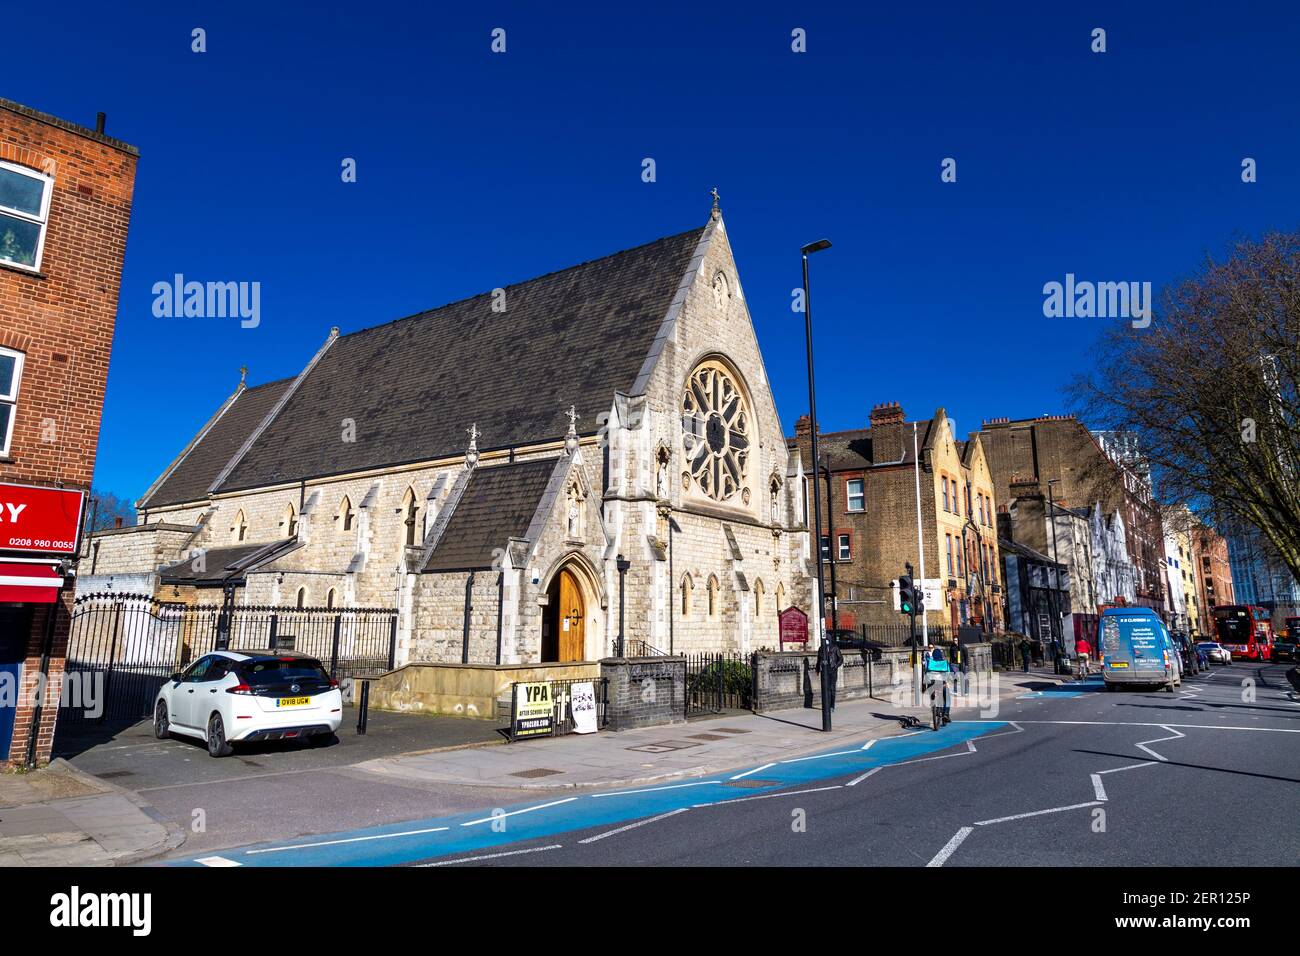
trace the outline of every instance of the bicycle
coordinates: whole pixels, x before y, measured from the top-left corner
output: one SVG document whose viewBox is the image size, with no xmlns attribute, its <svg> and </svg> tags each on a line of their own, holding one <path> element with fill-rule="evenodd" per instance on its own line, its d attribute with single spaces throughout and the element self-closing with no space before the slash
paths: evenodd
<svg viewBox="0 0 1300 956">
<path fill-rule="evenodd" d="M 1077 658 L 1076 681 L 1086 681 L 1090 675 L 1090 669 L 1089 656 L 1084 654 L 1079 654 Z"/>
</svg>

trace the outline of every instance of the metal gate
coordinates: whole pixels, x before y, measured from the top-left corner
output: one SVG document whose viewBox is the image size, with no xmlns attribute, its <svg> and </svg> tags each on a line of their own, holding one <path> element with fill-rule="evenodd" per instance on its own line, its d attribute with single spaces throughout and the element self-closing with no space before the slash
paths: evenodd
<svg viewBox="0 0 1300 956">
<path fill-rule="evenodd" d="M 73 608 L 63 685 L 49 689 L 59 697 L 58 733 L 74 732 L 109 722 L 132 722 L 150 716 L 157 691 L 170 676 L 214 649 L 292 650 L 315 657 L 338 679 L 382 672 L 393 667 L 396 642 L 397 612 L 389 608 L 295 608 L 225 605 L 187 605 L 157 601 L 148 595 L 97 593 L 76 598 Z"/>
<path fill-rule="evenodd" d="M 721 712 L 725 709 L 748 709 L 752 707 L 754 674 L 753 657 L 738 652 L 686 655 L 686 679 L 685 712 L 687 716 Z"/>
</svg>

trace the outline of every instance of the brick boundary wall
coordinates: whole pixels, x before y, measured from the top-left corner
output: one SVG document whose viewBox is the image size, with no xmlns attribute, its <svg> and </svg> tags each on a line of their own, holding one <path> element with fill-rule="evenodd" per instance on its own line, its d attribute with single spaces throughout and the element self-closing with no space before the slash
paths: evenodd
<svg viewBox="0 0 1300 956">
<path fill-rule="evenodd" d="M 618 731 L 650 726 L 685 723 L 686 661 L 684 657 L 657 657 L 631 659 L 613 658 L 600 660 L 601 676 L 608 680 L 607 729 Z"/>
</svg>

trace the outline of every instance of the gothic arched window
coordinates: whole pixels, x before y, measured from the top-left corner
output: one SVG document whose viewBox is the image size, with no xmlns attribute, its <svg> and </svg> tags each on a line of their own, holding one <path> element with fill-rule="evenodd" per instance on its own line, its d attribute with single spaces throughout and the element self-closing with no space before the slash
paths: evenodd
<svg viewBox="0 0 1300 956">
<path fill-rule="evenodd" d="M 403 523 L 403 541 L 406 546 L 411 547 L 417 545 L 418 511 L 417 500 L 413 488 L 408 487 L 403 497 L 400 512 Z"/>
<path fill-rule="evenodd" d="M 683 617 L 687 617 L 691 613 L 691 609 L 693 586 L 693 582 L 689 574 L 684 575 L 680 586 L 681 596 L 681 613 Z"/>
<path fill-rule="evenodd" d="M 746 402 L 734 375 L 718 361 L 709 361 L 700 365 L 688 378 L 682 400 L 682 423 L 686 470 L 683 475 L 683 485 L 688 486 L 693 480 L 703 495 L 719 502 L 728 502 L 739 495 L 747 506 L 750 492 L 745 486 L 750 449 L 750 420 Z"/>
<path fill-rule="evenodd" d="M 286 537 L 293 538 L 297 532 L 297 516 L 293 504 L 289 503 L 286 507 L 284 518 L 282 524 L 286 530 Z"/>
<path fill-rule="evenodd" d="M 719 606 L 719 583 L 717 577 L 711 575 L 708 582 L 708 615 L 710 619 L 714 619 L 718 616 Z"/>
<path fill-rule="evenodd" d="M 247 524 L 244 512 L 241 510 L 237 513 L 234 524 L 231 530 L 232 540 L 235 542 L 241 542 L 245 540 L 247 529 Z"/>
<path fill-rule="evenodd" d="M 339 507 L 338 516 L 340 523 L 341 530 L 346 531 L 352 530 L 354 516 L 349 496 L 344 495 Z"/>
</svg>

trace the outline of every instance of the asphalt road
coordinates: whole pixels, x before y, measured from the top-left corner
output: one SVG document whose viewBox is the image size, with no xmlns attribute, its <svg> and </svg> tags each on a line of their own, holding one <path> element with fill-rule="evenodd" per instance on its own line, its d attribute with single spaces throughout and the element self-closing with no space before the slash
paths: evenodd
<svg viewBox="0 0 1300 956">
<path fill-rule="evenodd" d="M 216 865 L 571 865 L 575 866 L 814 865 L 1205 865 L 1294 866 L 1300 858 L 1300 704 L 1289 699 L 1282 667 L 1238 664 L 1187 680 L 1180 691 L 1102 693 L 1100 680 L 1004 701 L 995 719 L 958 721 L 946 728 L 695 780 L 619 791 L 540 794 L 429 788 L 418 819 L 400 794 L 379 825 L 293 839 L 260 836 L 262 842 L 203 854 L 203 841 L 187 843 L 182 862 Z M 382 786 L 358 779 L 354 785 L 384 806 Z M 294 801 L 290 774 L 284 799 Z"/>
</svg>

